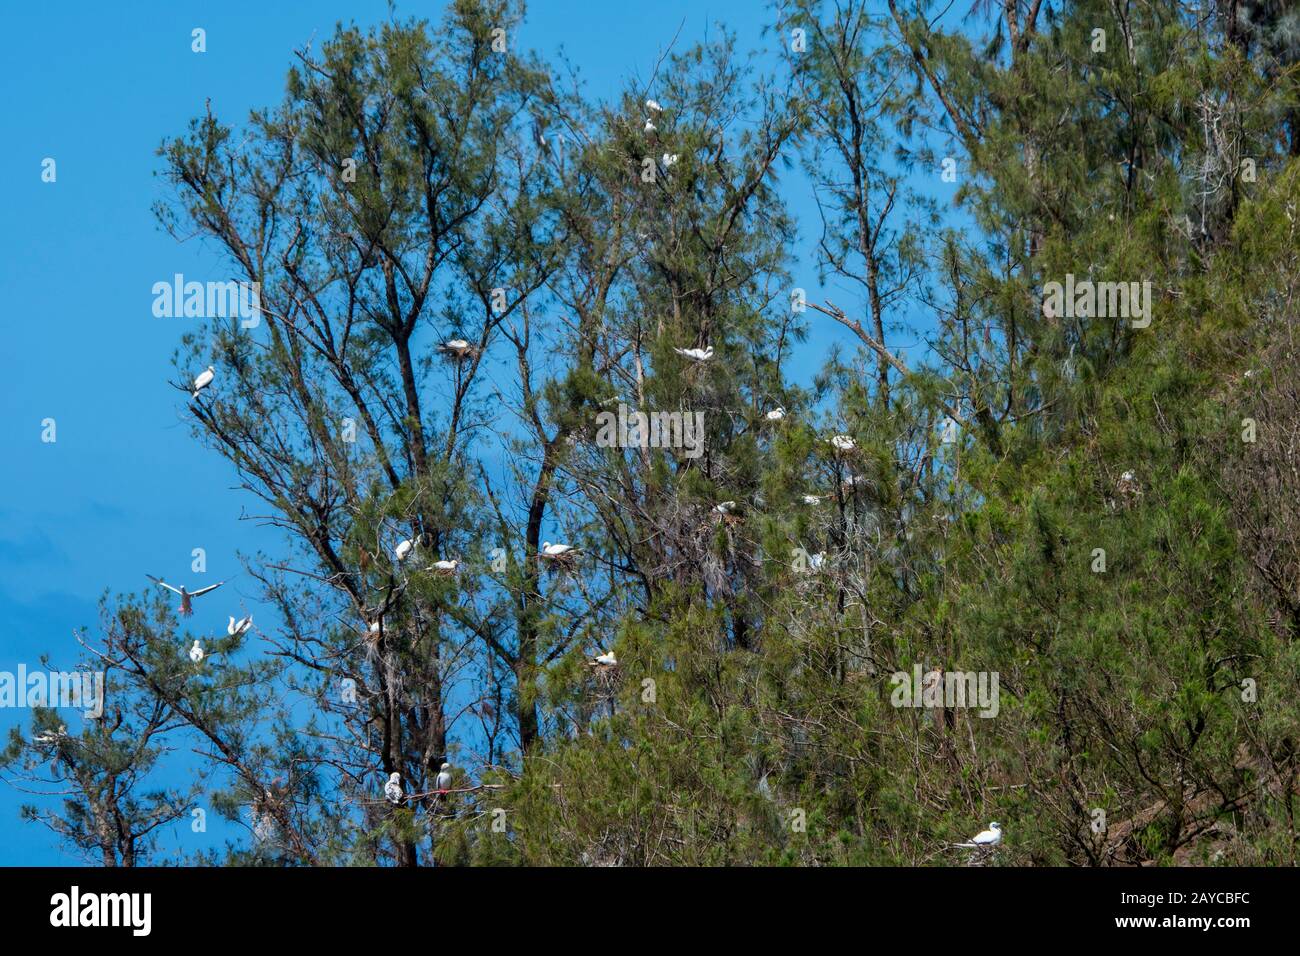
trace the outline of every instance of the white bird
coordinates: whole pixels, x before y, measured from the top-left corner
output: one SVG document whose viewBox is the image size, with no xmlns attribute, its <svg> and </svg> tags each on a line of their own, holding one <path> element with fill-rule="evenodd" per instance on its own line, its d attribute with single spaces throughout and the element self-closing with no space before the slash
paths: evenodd
<svg viewBox="0 0 1300 956">
<path fill-rule="evenodd" d="M 857 447 L 854 441 L 849 435 L 836 435 L 831 438 L 830 442 L 837 450 L 846 452 L 854 450 Z"/>
<path fill-rule="evenodd" d="M 651 132 L 655 132 L 656 128 L 651 119 L 647 118 L 644 128 L 644 132 L 650 133 Z"/>
<path fill-rule="evenodd" d="M 596 656 L 589 662 L 589 666 L 596 666 L 611 667 L 619 664 L 613 651 L 600 654 Z"/>
<path fill-rule="evenodd" d="M 566 544 L 559 543 L 553 544 L 549 542 L 544 542 L 540 556 L 549 559 L 561 559 L 577 554 L 580 550 Z"/>
<path fill-rule="evenodd" d="M 451 788 L 452 782 L 452 776 L 449 763 L 445 762 L 441 764 L 440 772 L 437 775 L 435 781 L 435 789 L 444 793 Z"/>
<path fill-rule="evenodd" d="M 814 506 L 821 504 L 822 496 L 809 494 L 802 495 L 802 500 L 805 505 Z"/>
<path fill-rule="evenodd" d="M 783 407 L 778 406 L 778 407 L 766 412 L 765 419 L 770 422 L 778 422 L 784 419 L 786 413 Z"/>
<path fill-rule="evenodd" d="M 438 346 L 438 350 L 446 355 L 459 360 L 472 356 L 475 350 L 473 346 L 467 340 L 461 339 L 452 339 L 442 343 Z"/>
<path fill-rule="evenodd" d="M 232 616 L 229 617 L 228 631 L 228 636 L 238 636 L 242 635 L 248 631 L 252 624 L 252 617 L 250 615 L 237 620 Z"/>
<path fill-rule="evenodd" d="M 197 663 L 201 662 L 204 657 L 204 652 L 198 639 L 195 639 L 193 644 L 189 651 L 189 657 L 192 662 Z"/>
<path fill-rule="evenodd" d="M 384 788 L 384 793 L 387 800 L 394 804 L 399 804 L 403 798 L 403 792 L 400 780 L 400 773 L 396 772 L 392 772 Z"/>
<path fill-rule="evenodd" d="M 407 539 L 398 543 L 394 549 L 394 554 L 399 562 L 406 560 L 414 548 L 415 544 L 414 539 Z"/>
<path fill-rule="evenodd" d="M 669 168 L 679 161 L 679 154 L 671 154 L 665 153 L 662 157 L 662 164 L 665 168 Z"/>
<path fill-rule="evenodd" d="M 381 623 L 378 619 L 369 623 L 368 632 L 371 635 L 378 635 L 381 630 Z"/>
<path fill-rule="evenodd" d="M 712 359 L 714 352 L 713 347 L 710 346 L 704 349 L 694 348 L 687 349 L 673 348 L 676 353 L 697 362 L 706 362 Z"/>
<path fill-rule="evenodd" d="M 655 99 L 647 99 L 645 103 L 646 108 L 653 112 L 657 113 L 662 112 L 662 107 Z"/>
<path fill-rule="evenodd" d="M 215 377 L 215 370 L 214 366 L 208 366 L 206 370 L 202 372 L 194 379 L 192 387 L 192 397 L 197 398 L 199 394 L 204 388 L 208 387 Z"/>
<path fill-rule="evenodd" d="M 714 506 L 713 512 L 724 515 L 728 515 L 733 513 L 736 507 L 736 502 L 728 500 Z"/>
<path fill-rule="evenodd" d="M 203 595 L 220 587 L 225 582 L 219 582 L 190 593 L 185 586 L 178 587 L 168 584 L 164 581 L 151 575 L 145 574 L 149 579 L 160 586 L 176 593 L 181 596 L 180 614 L 187 616 L 193 614 L 192 599 Z"/>
<path fill-rule="evenodd" d="M 961 846 L 976 847 L 989 847 L 999 845 L 1002 839 L 1002 831 L 1000 823 L 996 822 L 991 822 L 988 829 L 982 831 L 978 834 L 967 844 Z"/>
<path fill-rule="evenodd" d="M 431 569 L 437 573 L 443 575 L 455 575 L 461 562 L 457 559 L 438 560 L 432 565 Z"/>
<path fill-rule="evenodd" d="M 55 743 L 67 737 L 66 726 L 61 724 L 57 731 L 45 731 L 32 738 L 36 744 L 47 745 Z"/>
</svg>

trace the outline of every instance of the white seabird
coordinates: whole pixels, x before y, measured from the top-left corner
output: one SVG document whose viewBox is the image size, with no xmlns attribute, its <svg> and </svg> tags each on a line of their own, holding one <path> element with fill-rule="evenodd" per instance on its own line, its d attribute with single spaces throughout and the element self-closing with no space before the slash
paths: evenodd
<svg viewBox="0 0 1300 956">
<path fill-rule="evenodd" d="M 714 353 L 713 346 L 702 349 L 694 348 L 687 349 L 673 348 L 676 353 L 697 362 L 706 362 L 712 359 Z"/>
<path fill-rule="evenodd" d="M 192 398 L 197 398 L 199 394 L 204 388 L 208 387 L 215 377 L 215 367 L 210 365 L 193 380 L 192 387 Z"/>
<path fill-rule="evenodd" d="M 386 799 L 393 804 L 400 804 L 403 798 L 403 792 L 400 780 L 400 773 L 396 772 L 392 772 L 384 788 L 384 794 Z"/>
<path fill-rule="evenodd" d="M 227 632 L 229 636 L 238 636 L 242 635 L 248 631 L 252 624 L 252 617 L 249 615 L 242 618 L 237 621 L 233 616 L 229 616 L 228 628 Z"/>
<path fill-rule="evenodd" d="M 220 587 L 225 582 L 219 582 L 190 593 L 185 586 L 177 587 L 169 584 L 159 578 L 146 574 L 146 577 L 158 585 L 181 596 L 180 614 L 187 616 L 193 614 L 192 599 L 203 595 Z"/>
</svg>

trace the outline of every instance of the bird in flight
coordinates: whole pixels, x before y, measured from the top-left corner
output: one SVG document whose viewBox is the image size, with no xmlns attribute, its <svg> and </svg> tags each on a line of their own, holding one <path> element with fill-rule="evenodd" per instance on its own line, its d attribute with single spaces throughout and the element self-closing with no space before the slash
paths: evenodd
<svg viewBox="0 0 1300 956">
<path fill-rule="evenodd" d="M 210 592 L 220 587 L 225 582 L 219 582 L 190 593 L 184 585 L 177 587 L 167 583 L 159 578 L 146 574 L 147 578 L 161 587 L 172 591 L 181 596 L 181 602 L 179 610 L 180 614 L 187 616 L 193 614 L 192 599 Z"/>
<path fill-rule="evenodd" d="M 202 390 L 211 384 L 215 376 L 215 370 L 214 366 L 208 366 L 206 370 L 202 372 L 194 379 L 192 387 L 192 397 L 197 398 Z"/>
<path fill-rule="evenodd" d="M 252 624 L 252 617 L 249 615 L 237 621 L 233 616 L 229 616 L 228 633 L 229 636 L 239 636 L 248 631 Z"/>
</svg>

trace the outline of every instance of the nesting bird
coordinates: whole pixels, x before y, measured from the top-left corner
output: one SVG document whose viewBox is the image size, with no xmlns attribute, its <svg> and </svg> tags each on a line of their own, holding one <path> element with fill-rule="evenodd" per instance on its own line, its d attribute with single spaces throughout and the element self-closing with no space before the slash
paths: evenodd
<svg viewBox="0 0 1300 956">
<path fill-rule="evenodd" d="M 612 667 L 617 666 L 618 662 L 614 653 L 610 651 L 598 655 L 588 662 L 588 666 L 601 667 Z"/>
<path fill-rule="evenodd" d="M 645 103 L 646 108 L 652 112 L 657 113 L 662 112 L 662 107 L 655 99 L 647 99 Z"/>
<path fill-rule="evenodd" d="M 189 651 L 189 657 L 191 661 L 197 664 L 203 660 L 204 656 L 204 652 L 198 639 L 195 639 L 192 646 Z"/>
<path fill-rule="evenodd" d="M 844 452 L 850 452 L 856 449 L 856 445 L 853 439 L 847 435 L 837 435 L 830 438 L 830 443 L 837 451 Z"/>
<path fill-rule="evenodd" d="M 562 543 L 553 544 L 546 540 L 543 544 L 542 550 L 539 554 L 539 558 L 556 561 L 571 561 L 581 550 Z"/>
<path fill-rule="evenodd" d="M 696 348 L 684 349 L 674 347 L 674 352 L 684 357 L 696 362 L 706 362 L 712 359 L 714 353 L 713 346 L 702 349 Z"/>
<path fill-rule="evenodd" d="M 447 576 L 454 576 L 457 572 L 460 562 L 458 559 L 447 559 L 436 561 L 429 569 L 440 575 Z"/>
<path fill-rule="evenodd" d="M 765 420 L 769 422 L 779 422 L 783 420 L 786 414 L 785 409 L 779 406 L 765 413 Z"/>
<path fill-rule="evenodd" d="M 472 357 L 476 350 L 467 340 L 457 338 L 441 343 L 437 350 L 449 358 L 458 361 Z"/>
</svg>

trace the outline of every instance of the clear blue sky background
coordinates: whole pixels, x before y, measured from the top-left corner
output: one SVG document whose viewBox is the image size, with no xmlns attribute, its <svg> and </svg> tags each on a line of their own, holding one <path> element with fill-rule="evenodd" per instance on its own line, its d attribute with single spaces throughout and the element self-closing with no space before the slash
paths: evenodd
<svg viewBox="0 0 1300 956">
<path fill-rule="evenodd" d="M 0 435 L 5 460 L 0 470 L 0 670 L 37 667 L 40 653 L 50 652 L 56 665 L 71 666 L 77 655 L 72 629 L 96 624 L 99 595 L 141 590 L 146 572 L 200 585 L 238 574 L 237 553 L 277 548 L 277 536 L 239 517 L 256 503 L 235 489 L 232 469 L 192 441 L 170 378 L 170 355 L 188 320 L 153 318 L 151 285 L 180 271 L 193 278 L 226 278 L 219 262 L 197 242 L 178 244 L 157 228 L 149 207 L 164 194 L 154 151 L 163 137 L 180 132 L 209 97 L 218 116 L 239 123 L 250 109 L 279 102 L 293 50 L 313 37 L 326 38 L 340 18 L 370 25 L 389 16 L 386 2 L 163 2 L 112 4 L 80 2 L 8 4 L 0 37 L 0 105 L 4 118 L 4 147 L 0 151 L 0 329 Z M 775 42 L 759 34 L 769 15 L 761 0 L 657 0 L 651 4 L 534 0 L 518 44 L 550 55 L 562 45 L 597 96 L 612 94 L 631 71 L 645 76 L 684 20 L 679 48 L 704 37 L 709 24 L 722 21 L 739 33 L 742 50 Z M 45 828 L 19 821 L 18 806 L 29 799 L 0 783 L 0 864 L 77 864 Z M 214 631 L 244 607 L 259 614 L 250 583 L 236 576 L 219 594 L 199 602 L 192 627 Z M 806 382 L 834 342 L 848 342 L 843 330 L 822 321 L 795 366 L 796 377 Z M 164 837 L 163 845 L 191 850 L 236 836 L 210 815 L 207 835 L 193 835 L 185 824 Z M 811 229 L 818 224 L 805 183 L 789 179 L 790 204 Z M 440 19 L 442 3 L 402 3 L 395 13 Z M 30 720 L 29 711 L 0 709 L 0 733 Z M 189 572 L 194 547 L 207 550 L 208 574 Z M 207 30 L 207 53 L 192 53 L 190 30 Z M 40 181 L 44 157 L 57 160 L 57 184 Z M 41 443 L 41 420 L 57 421 L 57 443 Z M 816 277 L 808 269 L 805 285 L 815 295 Z"/>
</svg>

